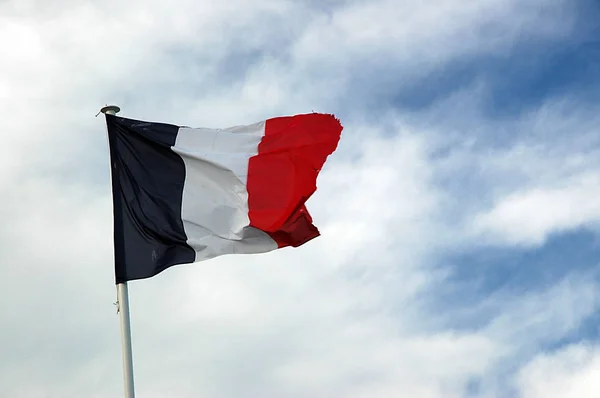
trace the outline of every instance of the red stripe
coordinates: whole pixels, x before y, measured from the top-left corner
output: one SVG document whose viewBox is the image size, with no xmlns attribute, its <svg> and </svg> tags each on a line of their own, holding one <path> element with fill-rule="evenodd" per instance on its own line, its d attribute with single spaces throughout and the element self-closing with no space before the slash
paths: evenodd
<svg viewBox="0 0 600 398">
<path fill-rule="evenodd" d="M 303 115 L 275 118 L 266 121 L 265 133 L 258 148 L 258 154 L 250 158 L 247 183 L 250 225 L 267 233 L 276 241 L 279 247 L 292 246 L 297 247 L 318 236 L 319 232 L 305 206 L 305 202 L 316 190 L 317 177 L 327 158 L 337 147 L 342 129 L 340 122 L 332 115 L 314 113 Z"/>
</svg>

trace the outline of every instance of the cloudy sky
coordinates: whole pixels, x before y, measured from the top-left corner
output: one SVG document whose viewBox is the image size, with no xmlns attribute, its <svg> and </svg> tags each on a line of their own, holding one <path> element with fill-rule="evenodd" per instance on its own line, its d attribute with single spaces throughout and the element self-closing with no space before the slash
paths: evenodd
<svg viewBox="0 0 600 398">
<path fill-rule="evenodd" d="M 307 205 L 323 235 L 303 247 L 250 256 L 226 256 L 197 264 L 174 267 L 154 278 L 130 283 L 136 391 L 139 397 L 448 398 L 591 398 L 600 396 L 600 201 L 600 4 L 595 0 L 303 0 L 184 0 L 80 1 L 0 0 L 0 335 L 0 396 L 15 398 L 117 397 L 123 394 L 120 340 L 112 262 L 112 216 L 108 151 L 104 119 L 94 116 L 105 103 L 119 104 L 125 117 L 199 127 L 223 127 L 251 123 L 270 117 L 315 111 L 337 114 L 345 127 L 339 146 L 319 177 L 318 190 Z"/>
</svg>

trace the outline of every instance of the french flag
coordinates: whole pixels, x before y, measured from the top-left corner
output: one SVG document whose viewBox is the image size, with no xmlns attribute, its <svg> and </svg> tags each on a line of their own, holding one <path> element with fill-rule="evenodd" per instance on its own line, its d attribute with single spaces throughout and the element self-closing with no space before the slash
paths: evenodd
<svg viewBox="0 0 600 398">
<path fill-rule="evenodd" d="M 106 113 L 110 150 L 114 221 L 115 271 L 116 283 L 151 277 L 174 265 L 196 262 L 227 254 L 262 253 L 288 246 L 297 247 L 318 236 L 319 232 L 305 206 L 305 202 L 316 190 L 317 177 L 327 158 L 337 147 L 342 129 L 340 122 L 333 115 L 312 113 L 268 119 L 254 124 L 221 129 L 211 128 L 193 128 L 129 119 Z"/>
</svg>

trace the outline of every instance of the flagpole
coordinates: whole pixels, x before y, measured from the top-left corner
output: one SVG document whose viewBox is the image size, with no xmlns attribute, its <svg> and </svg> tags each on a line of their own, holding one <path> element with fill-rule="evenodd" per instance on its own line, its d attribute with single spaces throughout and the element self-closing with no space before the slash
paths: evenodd
<svg viewBox="0 0 600 398">
<path fill-rule="evenodd" d="M 120 316 L 121 334 L 124 380 L 125 394 L 125 398 L 135 398 L 134 386 L 133 363 L 130 317 L 128 287 L 126 282 L 117 284 L 117 309 Z M 120 111 L 119 106 L 110 105 L 102 108 L 101 112 L 105 114 L 114 115 Z"/>
<path fill-rule="evenodd" d="M 130 321 L 129 308 L 128 286 L 126 282 L 117 284 L 117 295 L 118 309 L 120 316 L 123 365 L 125 393 L 125 398 L 135 398 L 134 387 L 133 362 Z"/>
</svg>

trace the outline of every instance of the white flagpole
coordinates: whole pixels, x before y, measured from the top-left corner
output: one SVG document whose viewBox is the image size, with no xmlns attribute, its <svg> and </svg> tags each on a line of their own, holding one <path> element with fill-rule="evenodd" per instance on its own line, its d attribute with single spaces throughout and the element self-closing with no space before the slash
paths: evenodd
<svg viewBox="0 0 600 398">
<path fill-rule="evenodd" d="M 126 282 L 117 284 L 117 308 L 120 316 L 123 366 L 125 394 L 125 398 L 135 398 L 134 387 L 133 364 L 130 318 L 129 306 L 128 287 Z M 111 105 L 111 106 L 102 107 L 101 112 L 106 114 L 115 115 L 121 110 L 118 106 Z"/>
<path fill-rule="evenodd" d="M 130 321 L 129 308 L 128 287 L 126 282 L 117 284 L 117 295 L 118 309 L 120 316 L 123 363 L 124 378 L 125 394 L 125 398 L 135 398 L 134 387 L 133 362 Z"/>
</svg>

